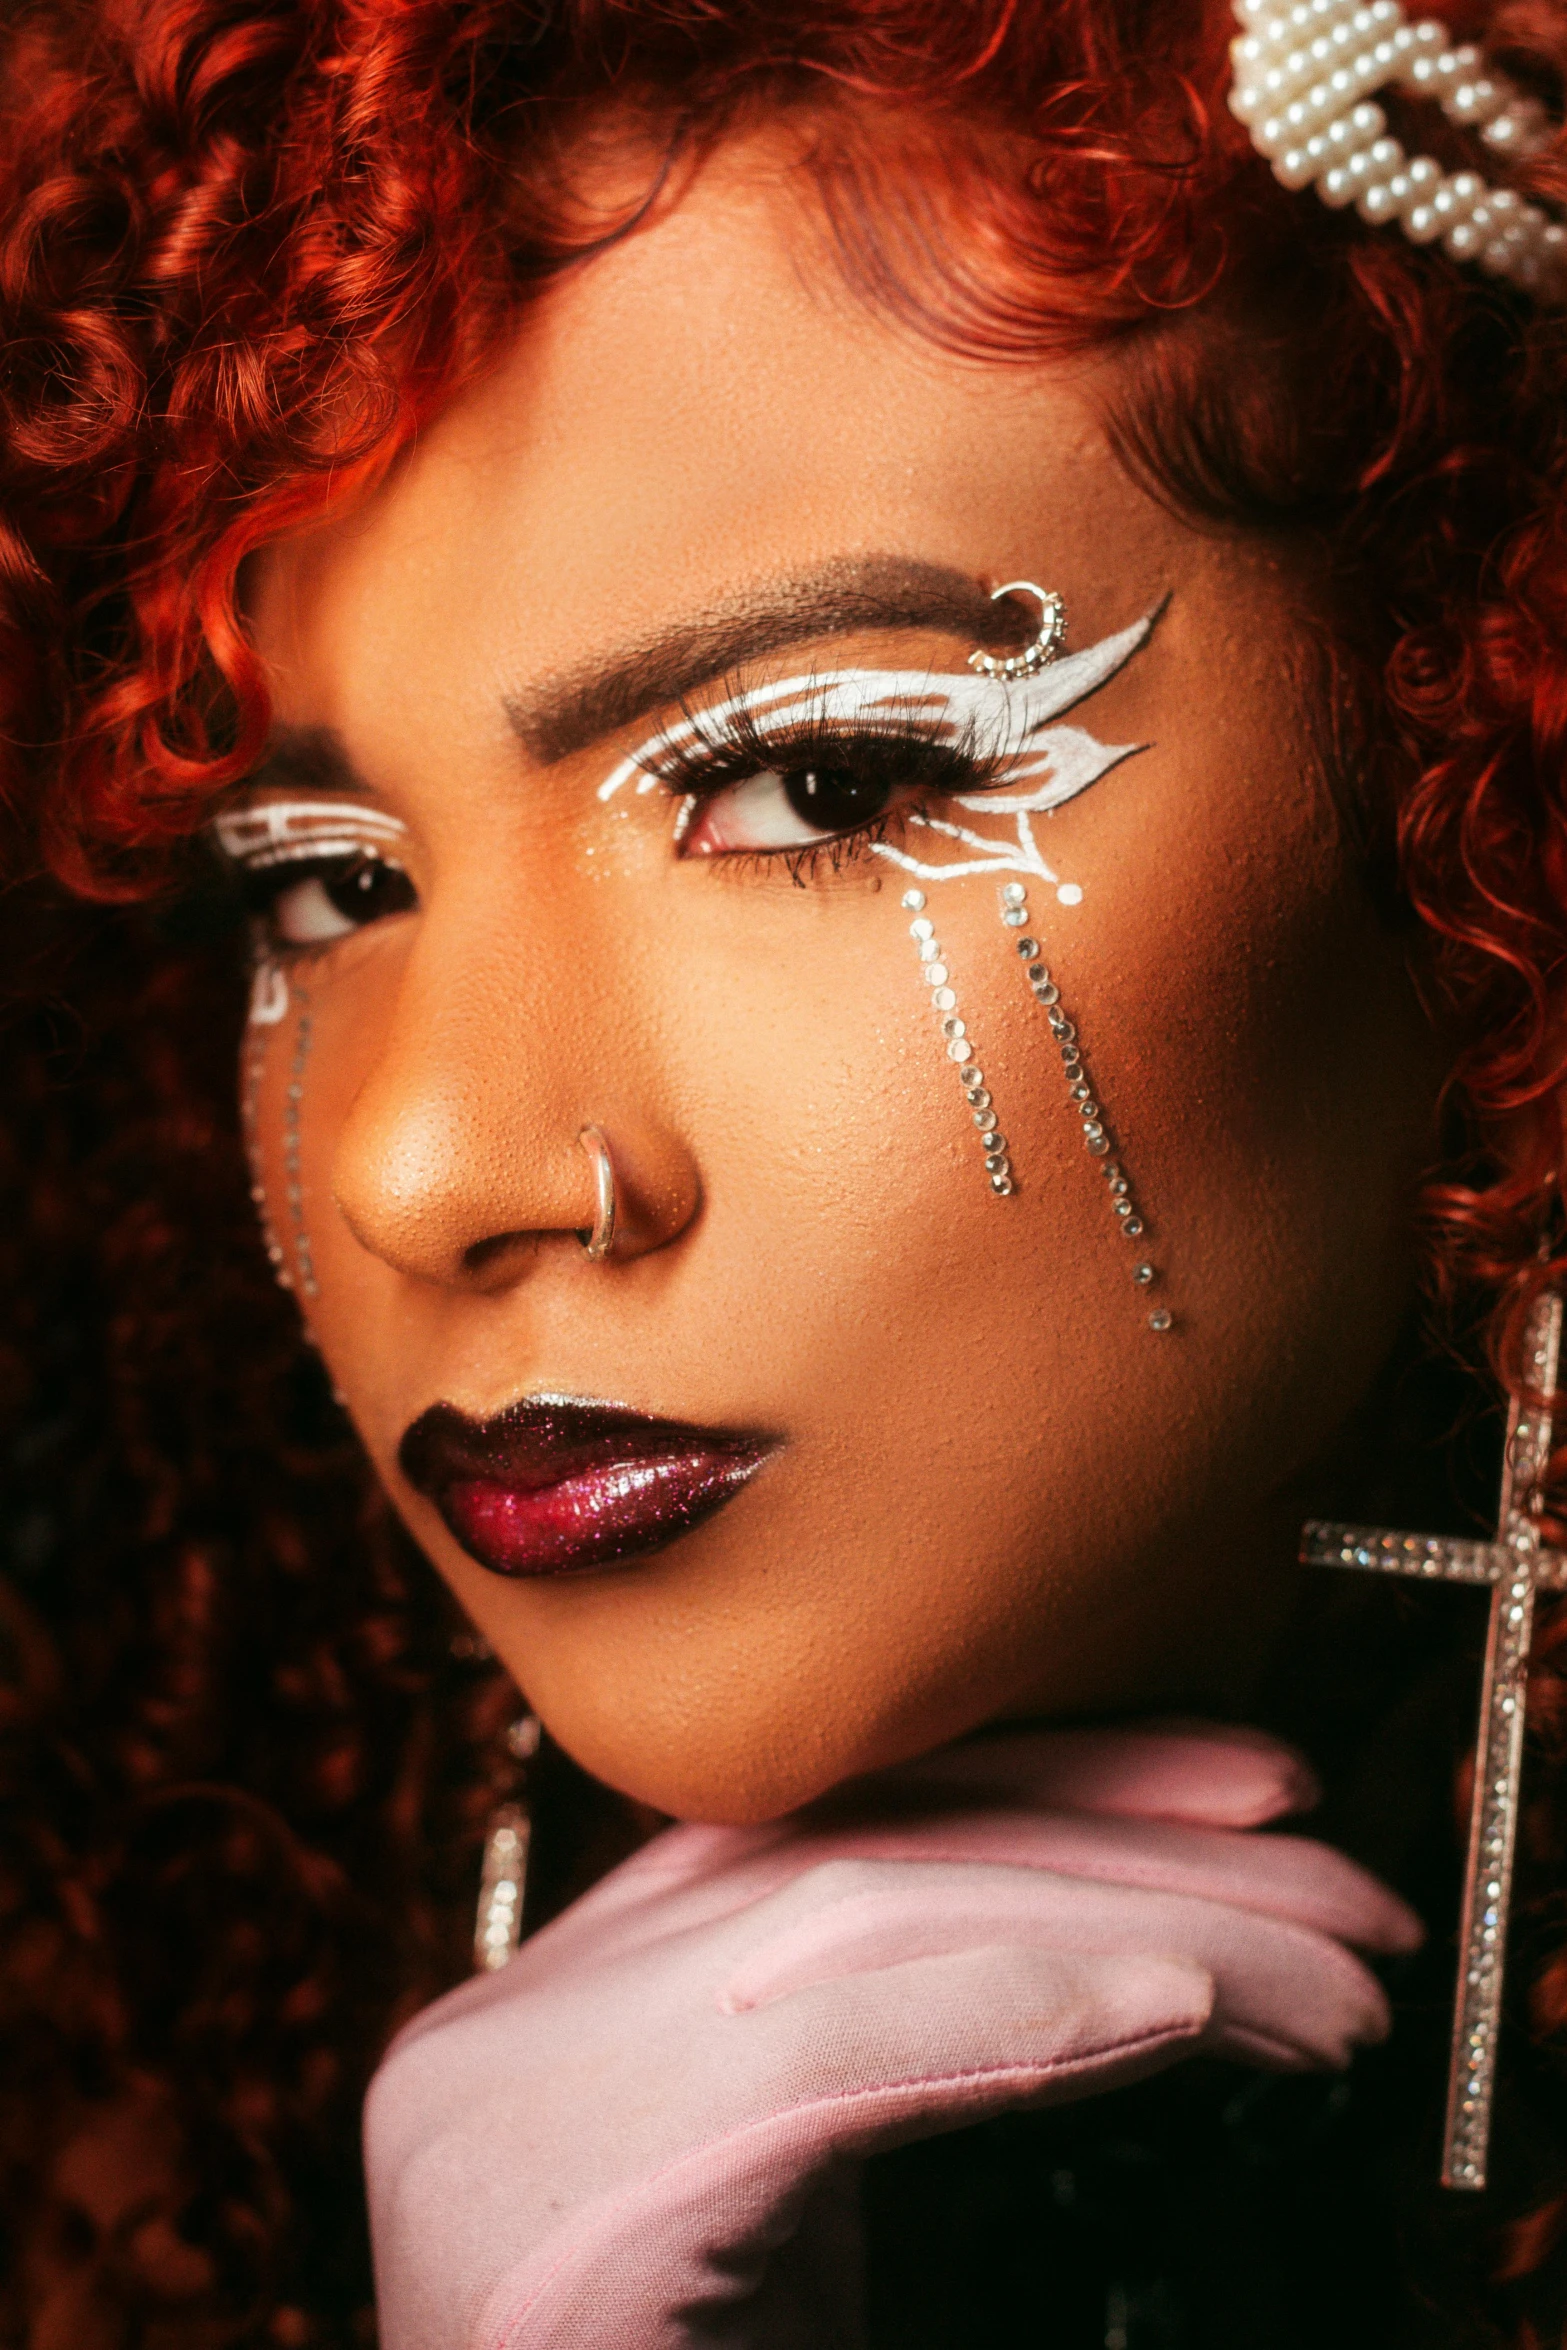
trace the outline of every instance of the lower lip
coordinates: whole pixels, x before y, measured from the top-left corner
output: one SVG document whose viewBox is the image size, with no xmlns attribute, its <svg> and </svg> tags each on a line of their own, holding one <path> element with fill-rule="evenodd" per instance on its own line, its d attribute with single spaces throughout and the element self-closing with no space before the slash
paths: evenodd
<svg viewBox="0 0 1567 2350">
<path fill-rule="evenodd" d="M 604 1463 L 541 1487 L 522 1488 L 484 1477 L 455 1480 L 440 1497 L 441 1512 L 451 1532 L 471 1557 L 494 1573 L 514 1577 L 561 1575 L 611 1565 L 653 1552 L 712 1517 L 747 1483 L 766 1456 L 762 1451 L 721 1455 L 704 1452 Z"/>
</svg>

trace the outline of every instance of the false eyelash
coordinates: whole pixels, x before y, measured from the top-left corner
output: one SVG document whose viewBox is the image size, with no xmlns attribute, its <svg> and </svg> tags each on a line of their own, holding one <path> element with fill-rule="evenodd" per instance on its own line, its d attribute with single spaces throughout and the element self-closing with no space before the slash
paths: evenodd
<svg viewBox="0 0 1567 2350">
<path fill-rule="evenodd" d="M 718 733 L 702 734 L 702 713 L 682 704 L 681 715 L 695 731 L 677 740 L 656 741 L 641 765 L 671 793 L 701 805 L 729 785 L 771 768 L 865 764 L 867 760 L 898 761 L 897 783 L 915 785 L 932 799 L 979 793 L 1003 781 L 1011 759 L 1005 747 L 981 750 L 973 721 L 948 738 L 935 728 L 923 729 L 899 718 L 871 719 L 852 727 L 807 716 L 773 727 L 742 705 L 727 712 Z M 775 850 L 737 853 L 775 858 L 796 852 Z M 726 681 L 725 700 L 745 690 Z M 847 832 L 833 837 L 843 842 L 856 836 Z"/>
</svg>

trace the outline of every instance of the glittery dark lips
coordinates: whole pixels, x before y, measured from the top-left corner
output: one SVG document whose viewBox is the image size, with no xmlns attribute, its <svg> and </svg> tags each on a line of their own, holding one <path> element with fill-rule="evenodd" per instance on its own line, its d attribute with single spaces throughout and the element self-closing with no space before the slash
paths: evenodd
<svg viewBox="0 0 1567 2350">
<path fill-rule="evenodd" d="M 399 1466 L 410 1484 L 433 1503 L 453 1537 L 474 1560 L 495 1574 L 511 1577 L 558 1575 L 616 1564 L 656 1551 L 715 1515 L 747 1482 L 779 1444 L 777 1438 L 652 1418 L 616 1407 L 556 1397 L 527 1398 L 482 1422 L 446 1403 L 431 1406 L 406 1430 L 399 1449 Z"/>
</svg>

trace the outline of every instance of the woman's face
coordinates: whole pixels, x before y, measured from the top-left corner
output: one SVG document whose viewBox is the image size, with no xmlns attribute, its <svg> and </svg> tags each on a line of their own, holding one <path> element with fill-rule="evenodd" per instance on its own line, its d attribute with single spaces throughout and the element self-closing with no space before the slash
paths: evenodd
<svg viewBox="0 0 1567 2350">
<path fill-rule="evenodd" d="M 1425 1150 L 1437 1067 L 1400 953 L 1378 925 L 1325 779 L 1310 579 L 1280 548 L 1185 524 L 1120 471 L 1097 418 L 1115 369 L 968 365 L 872 316 L 839 286 L 778 151 L 757 143 L 720 154 L 669 213 L 556 287 L 491 374 L 439 419 L 388 485 L 350 518 L 275 548 L 258 564 L 252 607 L 280 724 L 249 838 L 330 857 L 262 868 L 288 973 L 251 1032 L 255 1134 L 271 1219 L 327 1361 L 397 1507 L 556 1736 L 594 1773 L 671 1813 L 755 1819 L 995 1718 L 1243 1697 L 1291 1602 L 1293 1536 L 1310 1469 L 1386 1354 L 1407 1299 L 1406 1197 Z M 995 584 L 1025 578 L 1065 599 L 1068 658 L 1115 638 L 1096 688 L 1082 669 L 987 686 L 967 668 Z M 621 1227 L 606 1261 L 583 1251 L 596 1196 L 584 1125 L 608 1139 Z M 983 1133 L 1000 1133 L 1014 1188 L 993 1185 Z M 583 1417 L 558 1399 L 677 1424 Z M 1026 892 L 1022 925 L 1002 921 L 1006 884 Z"/>
</svg>

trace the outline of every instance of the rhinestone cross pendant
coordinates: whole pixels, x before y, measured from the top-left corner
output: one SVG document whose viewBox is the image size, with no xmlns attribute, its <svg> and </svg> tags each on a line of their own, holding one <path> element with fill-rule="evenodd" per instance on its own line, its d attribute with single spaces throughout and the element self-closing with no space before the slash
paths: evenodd
<svg viewBox="0 0 1567 2350">
<path fill-rule="evenodd" d="M 1484 2187 L 1493 2095 L 1535 1596 L 1541 1590 L 1567 1590 L 1567 1556 L 1543 1546 L 1536 1517 L 1538 1484 L 1548 1465 L 1553 1439 L 1552 1414 L 1514 1401 L 1510 1411 L 1496 1539 L 1483 1542 L 1313 1522 L 1302 1532 L 1302 1563 L 1492 1586 L 1489 1634 L 1483 1674 L 1471 1825 L 1459 1945 L 1459 1965 L 1441 2180 L 1449 2187 L 1476 2192 Z M 1526 1384 L 1536 1396 L 1556 1393 L 1563 1324 L 1563 1298 L 1543 1292 L 1530 1317 L 1525 1350 Z"/>
</svg>

